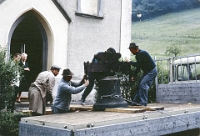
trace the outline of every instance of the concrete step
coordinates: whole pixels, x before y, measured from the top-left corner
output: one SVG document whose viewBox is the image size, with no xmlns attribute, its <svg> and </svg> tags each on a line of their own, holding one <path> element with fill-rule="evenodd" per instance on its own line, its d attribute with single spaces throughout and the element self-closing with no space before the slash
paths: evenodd
<svg viewBox="0 0 200 136">
<path fill-rule="evenodd" d="M 20 101 L 21 99 L 21 102 L 29 102 L 28 97 L 28 92 L 22 92 L 21 97 Z"/>
<path fill-rule="evenodd" d="M 28 97 L 21 97 L 21 102 L 29 102 Z"/>
</svg>

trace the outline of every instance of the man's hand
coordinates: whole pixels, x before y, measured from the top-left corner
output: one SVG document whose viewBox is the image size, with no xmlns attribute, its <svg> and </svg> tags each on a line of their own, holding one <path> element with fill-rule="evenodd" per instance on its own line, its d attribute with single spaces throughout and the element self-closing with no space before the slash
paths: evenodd
<svg viewBox="0 0 200 136">
<path fill-rule="evenodd" d="M 83 81 L 88 79 L 86 74 L 84 74 L 84 76 L 82 78 L 81 82 L 84 83 L 85 83 L 85 81 Z"/>
<path fill-rule="evenodd" d="M 133 82 L 135 81 L 135 77 L 133 75 L 131 78 L 132 83 Z"/>
<path fill-rule="evenodd" d="M 24 70 L 30 71 L 30 69 L 28 68 L 24 68 Z"/>
<path fill-rule="evenodd" d="M 84 74 L 83 79 L 87 79 L 86 80 L 88 79 L 88 75 L 86 74 Z"/>
<path fill-rule="evenodd" d="M 84 85 L 87 87 L 89 84 L 89 80 L 85 80 L 84 78 Z"/>
<path fill-rule="evenodd" d="M 125 60 L 125 62 L 130 63 L 130 60 Z"/>
</svg>

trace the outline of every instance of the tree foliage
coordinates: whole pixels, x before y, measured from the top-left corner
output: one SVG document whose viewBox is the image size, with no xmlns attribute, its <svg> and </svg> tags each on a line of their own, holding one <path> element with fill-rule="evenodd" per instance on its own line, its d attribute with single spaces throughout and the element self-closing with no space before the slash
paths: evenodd
<svg viewBox="0 0 200 136">
<path fill-rule="evenodd" d="M 6 108 L 8 106 L 13 103 L 13 99 L 15 92 L 14 88 L 11 84 L 17 80 L 20 80 L 20 78 L 14 78 L 19 75 L 22 71 L 22 70 L 19 65 L 14 65 L 12 58 L 6 58 L 6 49 L 0 46 L 0 136 L 18 136 L 19 122 L 21 119 L 21 117 L 25 117 L 29 116 L 28 114 L 16 113 L 11 112 L 11 110 Z"/>
<path fill-rule="evenodd" d="M 17 82 L 17 80 L 21 80 L 16 78 L 22 71 L 19 65 L 14 65 L 13 61 L 10 57 L 10 59 L 6 58 L 6 49 L 0 46 L 0 110 L 4 108 L 5 108 L 6 101 L 12 103 L 12 98 L 15 92 L 14 87 L 12 84 L 13 82 Z M 16 72 L 17 71 L 19 72 Z"/>
<path fill-rule="evenodd" d="M 18 136 L 19 130 L 19 123 L 22 117 L 28 117 L 30 116 L 29 114 L 25 114 L 18 112 L 20 113 L 11 113 L 10 111 L 6 111 L 2 112 L 1 110 L 0 115 L 0 136 Z"/>
<path fill-rule="evenodd" d="M 167 55 L 172 55 L 170 54 L 175 55 L 172 57 L 175 57 L 180 54 L 181 54 L 182 50 L 180 44 L 179 46 L 174 44 L 173 45 L 167 46 L 167 48 L 165 52 Z"/>
</svg>

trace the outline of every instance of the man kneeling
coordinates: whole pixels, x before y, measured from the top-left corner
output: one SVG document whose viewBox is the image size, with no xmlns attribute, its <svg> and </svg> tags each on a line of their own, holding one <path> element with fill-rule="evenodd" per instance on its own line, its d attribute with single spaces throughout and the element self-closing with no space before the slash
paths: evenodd
<svg viewBox="0 0 200 136">
<path fill-rule="evenodd" d="M 64 69 L 62 75 L 63 75 L 63 79 L 62 77 L 61 81 L 58 86 L 58 89 L 56 97 L 53 103 L 52 109 L 52 113 L 54 114 L 59 113 L 65 113 L 69 111 L 70 110 L 71 94 L 76 94 L 82 91 L 89 85 L 89 81 L 84 79 L 84 78 L 78 83 L 71 81 L 73 73 L 68 69 Z"/>
</svg>

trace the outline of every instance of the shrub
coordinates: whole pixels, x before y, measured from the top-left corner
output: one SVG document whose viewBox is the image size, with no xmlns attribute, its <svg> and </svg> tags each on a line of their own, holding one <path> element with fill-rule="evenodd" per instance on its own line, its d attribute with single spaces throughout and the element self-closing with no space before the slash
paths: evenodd
<svg viewBox="0 0 200 136">
<path fill-rule="evenodd" d="M 21 80 L 16 78 L 21 72 L 22 70 L 19 65 L 14 65 L 14 64 L 11 58 L 6 58 L 6 49 L 0 46 L 0 136 L 17 136 L 18 134 L 19 120 L 20 122 L 21 117 L 30 116 L 25 114 L 20 113 L 16 113 L 10 112 L 14 109 L 7 109 L 7 107 L 12 107 L 12 105 L 15 101 L 14 100 L 15 92 L 14 88 L 11 84 L 17 80 Z"/>
<path fill-rule="evenodd" d="M 19 121 L 20 121 L 22 117 L 28 117 L 31 115 L 19 113 L 13 113 L 8 110 L 9 111 L 1 111 L 0 114 L 0 136 L 18 136 L 19 126 Z"/>
<path fill-rule="evenodd" d="M 18 74 L 20 74 L 22 70 L 21 69 L 19 65 L 14 65 L 13 60 L 8 58 L 6 58 L 6 49 L 0 46 L 0 110 L 2 110 L 6 106 L 10 106 L 11 102 L 12 103 L 15 92 L 13 85 L 12 87 L 11 84 L 12 82 L 16 82 L 16 78 Z M 17 71 L 19 72 L 16 72 Z"/>
</svg>

